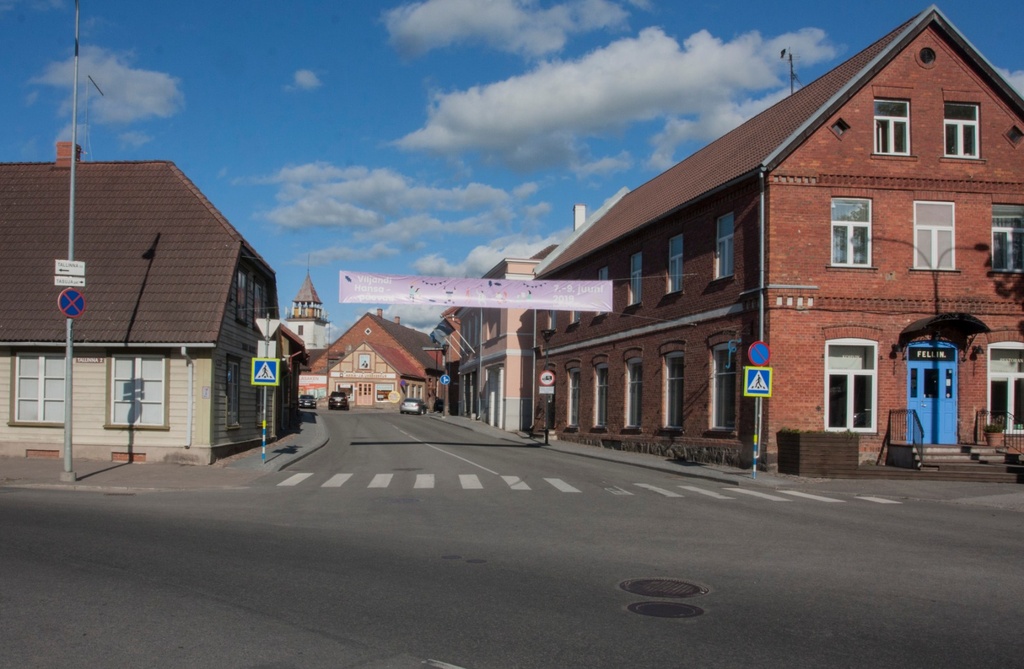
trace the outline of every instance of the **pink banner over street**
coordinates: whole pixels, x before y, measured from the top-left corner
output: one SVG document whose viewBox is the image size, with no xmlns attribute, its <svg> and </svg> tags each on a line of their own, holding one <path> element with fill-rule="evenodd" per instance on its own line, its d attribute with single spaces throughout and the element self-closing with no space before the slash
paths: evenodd
<svg viewBox="0 0 1024 669">
<path fill-rule="evenodd" d="M 344 304 L 353 303 L 436 305 L 443 307 L 458 306 L 492 308 L 511 308 L 608 312 L 612 310 L 612 281 L 519 280 L 476 278 L 454 278 L 395 275 L 341 271 L 339 301 Z"/>
</svg>

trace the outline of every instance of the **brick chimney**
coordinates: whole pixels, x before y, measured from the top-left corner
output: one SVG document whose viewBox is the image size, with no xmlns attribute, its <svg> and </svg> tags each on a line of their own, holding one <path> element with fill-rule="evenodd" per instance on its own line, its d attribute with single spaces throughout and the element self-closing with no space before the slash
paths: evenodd
<svg viewBox="0 0 1024 669">
<path fill-rule="evenodd" d="M 380 308 L 379 307 L 376 311 L 376 314 L 378 318 L 382 318 L 383 312 L 384 311 Z"/>
<path fill-rule="evenodd" d="M 400 324 L 400 316 L 395 316 L 394 319 L 395 324 Z"/>
<path fill-rule="evenodd" d="M 56 167 L 70 167 L 72 158 L 71 142 L 57 142 L 56 146 L 57 150 L 56 163 Z M 75 157 L 76 161 L 80 161 L 81 151 L 81 146 L 76 147 Z"/>
</svg>

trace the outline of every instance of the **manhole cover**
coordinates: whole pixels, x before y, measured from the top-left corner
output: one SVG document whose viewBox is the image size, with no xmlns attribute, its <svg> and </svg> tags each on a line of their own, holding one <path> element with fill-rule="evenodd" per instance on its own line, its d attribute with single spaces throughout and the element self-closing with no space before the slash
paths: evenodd
<svg viewBox="0 0 1024 669">
<path fill-rule="evenodd" d="M 703 614 L 704 610 L 695 606 L 674 602 L 640 602 L 628 605 L 627 610 L 641 615 L 666 618 L 689 618 L 699 616 Z"/>
<path fill-rule="evenodd" d="M 630 579 L 620 583 L 620 588 L 631 593 L 651 597 L 684 598 L 708 594 L 708 589 L 698 585 L 675 579 Z"/>
</svg>

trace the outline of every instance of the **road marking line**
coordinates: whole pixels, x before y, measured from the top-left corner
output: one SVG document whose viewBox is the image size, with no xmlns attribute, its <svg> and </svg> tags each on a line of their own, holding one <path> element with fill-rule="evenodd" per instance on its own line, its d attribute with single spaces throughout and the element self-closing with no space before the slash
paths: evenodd
<svg viewBox="0 0 1024 669">
<path fill-rule="evenodd" d="M 417 474 L 414 488 L 420 489 L 435 488 L 435 476 L 432 474 Z"/>
<path fill-rule="evenodd" d="M 295 474 L 278 484 L 279 487 L 286 486 L 295 486 L 313 475 L 312 473 L 298 473 L 300 474 Z"/>
<path fill-rule="evenodd" d="M 571 493 L 580 493 L 581 491 L 563 481 L 563 480 L 555 478 L 545 478 L 544 480 L 557 489 L 562 492 Z"/>
<path fill-rule="evenodd" d="M 604 489 L 614 495 L 627 496 L 633 496 L 633 493 L 626 490 L 622 488 L 616 486 L 612 486 Z"/>
<path fill-rule="evenodd" d="M 730 500 L 735 498 L 722 495 L 716 492 L 693 486 L 680 485 L 679 487 L 686 490 L 708 496 L 717 499 Z"/>
<path fill-rule="evenodd" d="M 648 484 L 643 484 L 639 483 L 634 485 L 654 492 L 661 495 L 668 497 L 672 497 L 679 498 L 683 497 L 683 495 Z"/>
<path fill-rule="evenodd" d="M 902 504 L 901 502 L 893 500 L 882 498 L 870 496 L 856 496 L 857 499 L 863 500 L 876 503 L 883 504 Z"/>
<path fill-rule="evenodd" d="M 394 474 L 376 474 L 373 478 L 367 488 L 387 488 L 390 484 Z"/>
<path fill-rule="evenodd" d="M 507 483 L 512 490 L 532 490 L 520 477 L 514 476 L 502 476 L 501 478 Z"/>
<path fill-rule="evenodd" d="M 404 430 L 398 429 L 399 432 L 406 436 L 440 452 L 463 461 L 471 465 L 481 469 L 486 472 L 493 475 L 498 476 L 498 473 L 487 468 L 472 461 L 447 451 L 427 442 L 423 442 L 418 439 Z"/>
<path fill-rule="evenodd" d="M 739 488 L 722 488 L 734 492 L 757 497 L 776 502 L 791 502 L 792 500 L 756 491 Z"/>
<path fill-rule="evenodd" d="M 460 482 L 463 489 L 482 489 L 483 487 L 477 475 L 459 475 Z"/>
<path fill-rule="evenodd" d="M 843 503 L 844 500 L 815 495 L 798 491 L 780 490 L 781 493 L 799 497 L 828 503 Z"/>
<path fill-rule="evenodd" d="M 333 476 L 321 486 L 327 488 L 335 488 L 340 487 L 354 475 L 350 473 L 345 473 L 341 474 L 337 474 Z"/>
</svg>

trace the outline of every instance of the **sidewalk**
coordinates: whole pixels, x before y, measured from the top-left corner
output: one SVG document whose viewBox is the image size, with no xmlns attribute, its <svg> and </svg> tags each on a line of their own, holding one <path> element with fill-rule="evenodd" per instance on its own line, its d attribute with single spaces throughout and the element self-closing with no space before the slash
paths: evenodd
<svg viewBox="0 0 1024 669">
<path fill-rule="evenodd" d="M 279 471 L 300 461 L 326 444 L 329 437 L 317 413 L 303 412 L 303 421 L 297 431 L 267 446 L 265 457 L 260 447 L 207 466 L 148 463 L 134 464 L 79 460 L 73 462 L 78 481 L 62 483 L 63 460 L 16 458 L 0 458 L 0 486 L 99 491 L 107 493 L 242 488 L 267 473 Z M 658 456 L 618 451 L 552 439 L 544 446 L 543 436 L 504 431 L 468 417 L 427 414 L 426 419 L 440 421 L 517 445 L 539 447 L 572 456 L 594 458 L 704 481 L 711 485 L 738 486 L 765 489 L 783 489 L 843 497 L 863 495 L 899 500 L 927 500 L 1024 511 L 1024 486 L 1013 484 L 882 480 L 878 479 L 815 479 L 761 472 L 754 478 L 750 470 L 669 460 Z"/>
</svg>

